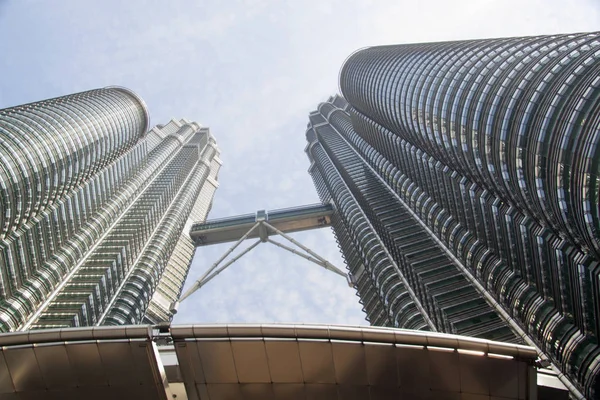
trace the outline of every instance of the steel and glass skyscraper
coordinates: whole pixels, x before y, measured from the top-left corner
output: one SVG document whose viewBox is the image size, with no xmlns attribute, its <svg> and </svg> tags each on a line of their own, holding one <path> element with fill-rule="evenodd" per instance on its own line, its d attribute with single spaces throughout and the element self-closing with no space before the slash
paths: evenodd
<svg viewBox="0 0 600 400">
<path fill-rule="evenodd" d="M 109 87 L 0 110 L 0 287 L 0 331 L 105 324 L 153 323 L 171 318 L 170 304 L 179 297 L 190 263 L 194 247 L 187 233 L 192 221 L 203 220 L 210 209 L 220 167 L 219 150 L 208 129 L 186 120 L 174 120 L 150 129 L 148 112 L 143 100 L 125 88 Z"/>
<path fill-rule="evenodd" d="M 332 201 L 336 208 L 334 230 L 370 322 L 374 324 L 443 331 L 503 340 L 518 338 L 536 346 L 590 399 L 600 394 L 600 214 L 600 33 L 579 34 L 373 47 L 352 54 L 341 69 L 340 86 L 344 97 L 333 97 L 311 114 L 307 134 L 311 174 L 322 201 Z"/>
</svg>

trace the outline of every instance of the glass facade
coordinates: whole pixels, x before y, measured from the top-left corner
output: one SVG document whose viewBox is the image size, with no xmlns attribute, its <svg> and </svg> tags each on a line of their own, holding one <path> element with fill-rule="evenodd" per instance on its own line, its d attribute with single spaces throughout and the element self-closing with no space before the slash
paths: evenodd
<svg viewBox="0 0 600 400">
<path fill-rule="evenodd" d="M 207 129 L 186 120 L 175 121 L 148 130 L 149 120 L 145 103 L 128 89 L 111 87 L 0 110 L 0 201 L 3 209 L 0 242 L 0 331 L 92 325 L 156 322 L 172 318 L 169 306 L 180 294 L 193 252 L 193 245 L 185 233 L 189 214 L 200 220 L 205 218 L 211 204 L 220 165 L 218 146 Z M 201 192 L 203 200 L 196 200 Z"/>
<path fill-rule="evenodd" d="M 600 161 L 600 33 L 578 34 L 373 47 L 357 51 L 345 62 L 339 78 L 343 97 L 335 96 L 311 113 L 307 133 L 310 171 L 322 201 L 333 201 L 338 211 L 334 229 L 371 324 L 435 330 L 511 341 L 511 330 L 540 349 L 584 393 L 593 398 L 599 393 L 600 349 L 597 342 L 600 331 L 600 230 L 598 193 Z M 386 263 L 392 266 L 388 274 L 383 273 Z"/>
</svg>

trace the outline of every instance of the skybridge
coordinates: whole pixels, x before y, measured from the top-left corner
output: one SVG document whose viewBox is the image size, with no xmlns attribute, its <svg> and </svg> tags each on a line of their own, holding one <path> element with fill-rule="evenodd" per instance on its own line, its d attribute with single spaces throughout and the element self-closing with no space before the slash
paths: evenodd
<svg viewBox="0 0 600 400">
<path fill-rule="evenodd" d="M 264 242 L 267 237 L 276 233 L 268 230 L 267 225 L 260 225 L 257 229 L 251 230 L 255 224 L 264 221 L 285 234 L 330 226 L 331 216 L 334 212 L 331 204 L 314 204 L 270 211 L 260 210 L 255 213 L 210 220 L 192 225 L 190 236 L 197 246 L 202 246 L 237 241 L 248 232 L 247 239 L 259 238 Z"/>
<path fill-rule="evenodd" d="M 223 243 L 235 242 L 181 297 L 180 301 L 184 300 L 261 243 L 270 243 L 291 253 L 301 257 L 345 278 L 349 286 L 353 286 L 351 276 L 290 236 L 291 233 L 331 226 L 331 220 L 334 210 L 332 204 L 314 204 L 290 208 L 273 210 L 260 210 L 252 214 L 248 214 L 232 217 L 210 220 L 192 225 L 190 235 L 197 247 Z M 244 241 L 254 239 L 253 243 L 227 261 L 225 261 Z M 274 235 L 284 239 L 289 243 L 283 243 L 273 238 Z M 176 312 L 178 304 L 174 304 L 171 312 Z"/>
</svg>

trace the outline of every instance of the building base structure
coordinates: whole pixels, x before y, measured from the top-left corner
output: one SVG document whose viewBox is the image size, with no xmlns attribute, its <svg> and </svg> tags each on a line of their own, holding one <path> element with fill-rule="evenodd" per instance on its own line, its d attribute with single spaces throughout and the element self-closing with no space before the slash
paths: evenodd
<svg viewBox="0 0 600 400">
<path fill-rule="evenodd" d="M 405 399 L 510 400 L 560 399 L 565 391 L 537 388 L 536 352 L 530 347 L 453 335 L 386 328 L 346 326 L 254 324 L 240 325 L 191 325 L 165 326 L 109 326 L 18 332 L 0 335 L 0 399 L 130 399 L 134 398 L 170 400 L 271 399 Z M 550 397 L 537 396 L 540 392 L 550 393 Z"/>
</svg>

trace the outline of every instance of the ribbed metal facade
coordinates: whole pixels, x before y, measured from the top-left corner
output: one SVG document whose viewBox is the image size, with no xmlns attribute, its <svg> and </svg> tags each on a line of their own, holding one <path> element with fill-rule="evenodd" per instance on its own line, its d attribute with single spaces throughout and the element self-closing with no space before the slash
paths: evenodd
<svg viewBox="0 0 600 400">
<path fill-rule="evenodd" d="M 486 337 L 485 322 L 477 333 L 458 329 L 449 310 L 460 297 L 457 292 L 464 290 L 464 298 L 479 303 L 483 299 L 506 323 L 490 317 L 489 323 L 510 327 L 540 349 L 590 399 L 600 393 L 600 348 L 597 343 L 600 332 L 600 223 L 599 219 L 600 127 L 600 34 L 580 34 L 374 47 L 355 52 L 345 63 L 340 74 L 340 86 L 345 99 L 334 97 L 312 114 L 307 135 L 312 176 L 323 201 L 333 200 L 339 212 L 336 233 L 371 323 L 411 327 L 431 325 L 399 323 L 393 303 L 398 295 L 407 300 L 404 308 L 431 320 L 436 329 Z M 396 261 L 397 270 L 389 275 L 399 281 L 397 294 L 392 295 L 363 240 L 371 234 L 385 256 Z M 479 318 L 467 307 L 464 316 Z M 422 246 L 410 247 L 423 236 Z"/>
<path fill-rule="evenodd" d="M 307 134 L 310 144 L 307 150 L 313 163 L 310 170 L 323 202 L 333 201 L 338 211 L 332 222 L 369 321 L 373 324 L 413 329 L 422 329 L 466 335 L 502 341 L 514 341 L 518 340 L 504 322 L 460 272 L 447 253 L 438 247 L 427 231 L 407 209 L 403 200 L 397 193 L 398 182 L 393 178 L 400 171 L 378 154 L 354 129 L 344 99 L 337 97 L 328 102 L 320 105 L 318 111 L 312 114 Z"/>
<path fill-rule="evenodd" d="M 0 253 L 0 332 L 20 329 L 151 322 L 171 319 L 169 304 L 179 297 L 194 248 L 185 230 L 191 212 L 205 218 L 217 186 L 216 175 L 220 166 L 219 151 L 207 128 L 182 120 L 148 130 L 149 118 L 145 104 L 131 91 L 121 88 L 105 88 L 11 108 L 0 111 L 0 200 L 2 207 Z M 203 193 L 203 202 L 197 199 Z"/>
</svg>

